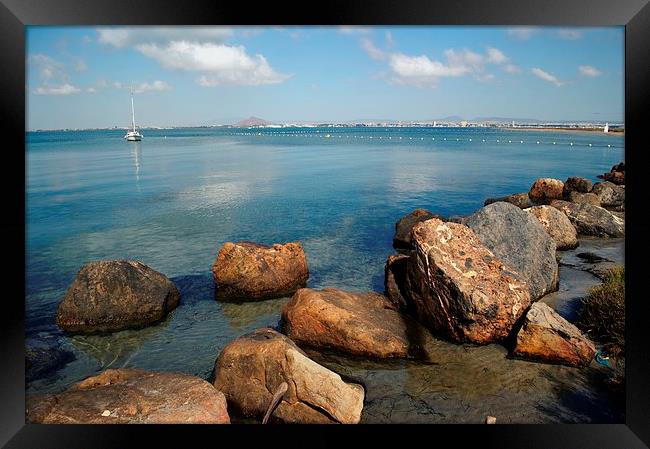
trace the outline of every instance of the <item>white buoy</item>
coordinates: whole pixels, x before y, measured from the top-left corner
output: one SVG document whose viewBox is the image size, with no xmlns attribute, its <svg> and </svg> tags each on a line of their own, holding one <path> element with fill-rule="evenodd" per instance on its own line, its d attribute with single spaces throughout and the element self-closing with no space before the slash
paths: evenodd
<svg viewBox="0 0 650 449">
<path fill-rule="evenodd" d="M 592 147 L 592 145 L 593 144 L 589 143 L 589 147 Z"/>
<path fill-rule="evenodd" d="M 445 141 L 447 140 L 446 137 L 442 140 L 446 140 Z"/>
<path fill-rule="evenodd" d="M 540 144 L 540 142 L 538 141 L 535 143 Z"/>
<path fill-rule="evenodd" d="M 470 137 L 469 141 L 471 142 L 472 140 Z"/>
<path fill-rule="evenodd" d="M 524 143 L 523 140 L 519 142 L 523 144 Z"/>
<path fill-rule="evenodd" d="M 570 146 L 573 146 L 573 142 L 572 143 L 571 141 Z"/>
<path fill-rule="evenodd" d="M 611 144 L 608 144 L 607 146 L 608 148 L 611 147 Z"/>
</svg>

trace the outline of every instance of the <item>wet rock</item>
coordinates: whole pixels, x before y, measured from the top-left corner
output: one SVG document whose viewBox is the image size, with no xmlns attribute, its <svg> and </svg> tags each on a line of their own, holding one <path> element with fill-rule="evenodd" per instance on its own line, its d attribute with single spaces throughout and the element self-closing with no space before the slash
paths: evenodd
<svg viewBox="0 0 650 449">
<path fill-rule="evenodd" d="M 625 185 L 625 163 L 621 161 L 621 163 L 614 165 L 611 169 L 609 173 L 605 173 L 597 176 L 597 177 L 613 183 L 617 185 Z"/>
<path fill-rule="evenodd" d="M 532 305 L 525 318 L 522 327 L 517 335 L 516 345 L 512 355 L 532 360 L 578 367 L 588 366 L 596 353 L 593 343 L 587 338 L 573 325 L 564 319 L 546 304 L 538 302 Z"/>
<path fill-rule="evenodd" d="M 593 186 L 593 182 L 588 179 L 580 177 L 570 177 L 564 182 L 563 193 L 564 197 L 567 198 L 570 192 L 586 193 L 590 192 Z"/>
<path fill-rule="evenodd" d="M 414 307 L 418 320 L 428 328 L 455 341 L 482 344 L 502 340 L 509 334 L 515 322 L 530 304 L 530 295 L 526 283 L 517 279 L 518 275 L 494 255 L 471 229 L 464 225 L 432 219 L 414 226 L 412 235 L 415 248 L 408 262 L 405 288 Z M 505 203 L 493 204 L 505 204 L 527 215 L 515 206 Z M 554 247 L 552 240 L 544 233 Z"/>
<path fill-rule="evenodd" d="M 227 345 L 216 360 L 214 386 L 225 394 L 229 407 L 245 417 L 261 420 L 269 407 L 275 393 L 283 382 L 287 382 L 288 388 L 269 420 L 290 423 L 356 423 L 360 421 L 365 391 L 361 385 L 344 382 L 339 375 L 309 359 L 289 338 L 269 328 L 263 328 L 238 338 Z"/>
<path fill-rule="evenodd" d="M 532 202 L 536 204 L 548 204 L 551 200 L 558 199 L 562 199 L 563 195 L 564 184 L 561 180 L 550 178 L 538 178 L 533 184 L 528 194 Z"/>
<path fill-rule="evenodd" d="M 587 204 L 579 204 L 558 200 L 553 200 L 550 205 L 566 214 L 569 219 L 575 227 L 579 235 L 595 236 L 602 237 L 623 237 L 625 234 L 625 221 L 603 208 Z"/>
<path fill-rule="evenodd" d="M 226 424 L 230 423 L 225 396 L 206 381 L 191 375 L 167 372 L 154 372 L 137 369 L 109 369 L 96 376 L 90 377 L 74 385 L 62 393 L 49 395 L 28 396 L 26 410 L 27 421 L 33 423 L 56 424 L 181 424 L 189 423 Z"/>
<path fill-rule="evenodd" d="M 558 210 L 550 206 L 544 205 L 531 207 L 525 210 L 533 215 L 537 219 L 554 241 L 556 245 L 556 250 L 564 250 L 576 248 L 578 245 L 577 232 L 575 228 L 571 223 L 567 216 Z"/>
<path fill-rule="evenodd" d="M 408 302 L 401 290 L 405 282 L 406 270 L 409 257 L 406 255 L 392 255 L 387 258 L 385 266 L 385 272 L 384 285 L 385 289 L 384 294 L 393 304 L 400 311 L 408 311 Z"/>
<path fill-rule="evenodd" d="M 59 305 L 56 317 L 57 326 L 71 333 L 86 333 L 109 332 L 130 328 L 142 327 L 161 320 L 179 304 L 180 294 L 173 282 L 164 275 L 137 261 L 117 260 L 91 262 L 81 269 Z"/>
<path fill-rule="evenodd" d="M 319 349 L 332 350 L 358 356 L 380 358 L 429 358 L 426 352 L 426 342 L 431 339 L 427 330 L 409 316 L 402 315 L 385 296 L 375 292 L 359 293 L 348 292 L 337 289 L 327 288 L 322 290 L 300 289 L 285 307 L 282 314 L 283 331 L 298 345 Z"/>
<path fill-rule="evenodd" d="M 524 209 L 533 206 L 533 204 L 527 192 L 510 195 L 498 198 L 489 198 L 484 201 L 484 206 L 497 202 L 507 202 L 512 204 L 520 208 Z"/>
<path fill-rule="evenodd" d="M 420 208 L 421 209 L 416 209 L 398 220 L 395 225 L 395 234 L 393 240 L 393 245 L 395 248 L 412 249 L 410 233 L 412 229 L 416 224 L 429 219 L 434 218 L 445 220 L 442 216 Z"/>
<path fill-rule="evenodd" d="M 613 261 L 590 252 L 583 252 L 576 254 L 576 257 L 582 260 L 583 263 L 576 267 L 592 274 L 602 280 L 605 280 L 610 271 L 621 266 Z"/>
<path fill-rule="evenodd" d="M 611 208 L 624 207 L 625 197 L 625 190 L 622 186 L 618 186 L 610 182 L 598 182 L 594 185 L 591 192 L 598 196 L 601 206 L 607 208 Z"/>
<path fill-rule="evenodd" d="M 309 276 L 305 254 L 300 243 L 275 244 L 270 246 L 249 242 L 239 242 L 235 243 L 227 242 L 221 248 L 213 265 L 212 270 L 216 284 L 216 298 L 226 300 L 257 300 L 287 296 L 304 286 Z"/>
<path fill-rule="evenodd" d="M 556 243 L 536 218 L 530 214 L 508 203 L 501 202 L 488 205 L 466 218 L 463 223 L 471 228 L 490 251 L 504 263 L 513 269 L 518 274 L 518 278 L 526 283 L 530 291 L 531 300 L 535 300 L 546 294 L 557 290 L 559 279 L 559 271 L 556 259 Z"/>
<path fill-rule="evenodd" d="M 59 342 L 53 341 L 43 341 L 29 338 L 25 343 L 25 375 L 28 382 L 42 378 L 58 370 L 70 362 L 76 359 L 74 353 L 63 348 Z"/>
<path fill-rule="evenodd" d="M 581 204 L 590 204 L 596 206 L 600 206 L 601 204 L 598 195 L 591 193 L 569 192 L 566 199 L 570 202 Z"/>
</svg>

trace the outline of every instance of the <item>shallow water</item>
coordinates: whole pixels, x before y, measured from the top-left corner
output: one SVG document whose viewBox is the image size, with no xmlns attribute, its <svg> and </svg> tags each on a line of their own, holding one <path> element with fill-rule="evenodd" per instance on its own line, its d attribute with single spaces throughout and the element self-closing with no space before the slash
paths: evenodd
<svg viewBox="0 0 650 449">
<path fill-rule="evenodd" d="M 583 133 L 562 133 L 431 128 L 320 129 L 247 130 L 190 129 L 146 131 L 142 143 L 123 142 L 122 131 L 44 132 L 27 134 L 27 337 L 35 338 L 55 337 L 78 357 L 51 376 L 27 384 L 28 392 L 58 391 L 105 368 L 125 366 L 185 372 L 208 378 L 220 349 L 231 339 L 263 326 L 276 326 L 287 298 L 246 304 L 216 303 L 210 267 L 220 247 L 225 241 L 251 240 L 263 243 L 302 241 L 310 269 L 309 288 L 337 287 L 352 290 L 383 290 L 383 267 L 386 257 L 394 252 L 391 245 L 395 221 L 418 206 L 446 215 L 467 214 L 481 207 L 485 198 L 526 191 L 537 177 L 583 176 L 593 180 L 623 158 L 623 137 Z M 506 349 L 496 345 L 478 348 L 438 342 L 439 363 L 434 365 L 405 362 L 370 363 L 317 354 L 313 357 L 344 375 L 360 379 L 368 389 L 363 422 L 482 422 L 486 414 L 497 416 L 500 422 L 621 422 L 623 409 L 602 384 L 601 366 L 580 370 L 506 359 Z M 108 336 L 66 337 L 53 325 L 56 307 L 81 265 L 93 259 L 134 258 L 171 277 L 182 293 L 181 305 L 162 323 L 142 330 L 118 332 Z M 599 280 L 590 274 L 562 266 L 560 292 L 544 299 L 569 319 L 579 296 Z M 594 241 L 595 253 L 622 262 L 623 241 L 609 245 Z"/>
</svg>

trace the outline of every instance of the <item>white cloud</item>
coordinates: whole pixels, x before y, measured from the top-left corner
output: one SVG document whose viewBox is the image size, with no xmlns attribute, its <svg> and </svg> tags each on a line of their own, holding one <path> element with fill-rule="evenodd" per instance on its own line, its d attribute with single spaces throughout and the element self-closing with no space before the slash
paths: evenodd
<svg viewBox="0 0 650 449">
<path fill-rule="evenodd" d="M 531 71 L 533 74 L 541 79 L 552 83 L 559 87 L 560 86 L 564 85 L 565 83 L 561 81 L 555 76 L 539 68 L 533 68 Z"/>
<path fill-rule="evenodd" d="M 386 58 L 386 54 L 381 50 L 376 47 L 370 39 L 364 37 L 361 40 L 361 45 L 363 49 L 372 59 L 377 60 L 383 60 Z"/>
<path fill-rule="evenodd" d="M 93 87 L 90 87 L 86 89 L 86 92 L 89 93 L 96 93 L 97 91 L 97 89 Z"/>
<path fill-rule="evenodd" d="M 487 51 L 487 58 L 488 62 L 496 64 L 500 64 L 504 63 L 509 62 L 509 58 L 504 55 L 501 51 L 495 48 L 490 47 Z"/>
<path fill-rule="evenodd" d="M 581 65 L 578 69 L 579 69 L 579 73 L 584 76 L 591 77 L 595 77 L 599 76 L 603 73 L 596 68 L 592 66 L 585 65 Z"/>
<path fill-rule="evenodd" d="M 340 33 L 345 34 L 351 35 L 358 34 L 368 34 L 372 31 L 371 27 L 353 26 L 340 26 L 339 29 L 338 29 Z"/>
<path fill-rule="evenodd" d="M 393 47 L 395 44 L 395 42 L 393 36 L 391 32 L 386 32 L 385 34 L 385 38 L 387 46 L 389 47 Z"/>
<path fill-rule="evenodd" d="M 516 27 L 508 30 L 507 33 L 510 37 L 520 40 L 527 40 L 531 38 L 535 34 L 540 30 L 536 27 Z"/>
<path fill-rule="evenodd" d="M 225 27 L 196 27 L 192 26 L 180 27 L 135 27 L 101 28 L 97 29 L 98 37 L 99 42 L 111 45 L 120 48 L 127 46 L 133 46 L 141 44 L 164 44 L 171 41 L 183 41 L 224 43 L 233 33 L 232 29 Z"/>
<path fill-rule="evenodd" d="M 556 32 L 556 35 L 562 39 L 569 40 L 575 40 L 580 39 L 583 35 L 581 31 L 569 29 L 561 29 Z"/>
<path fill-rule="evenodd" d="M 64 84 L 59 86 L 47 86 L 49 87 L 42 86 L 33 90 L 34 94 L 39 95 L 68 95 L 78 93 L 82 90 L 70 84 Z"/>
<path fill-rule="evenodd" d="M 37 72 L 41 82 L 46 83 L 52 82 L 52 81 L 61 83 L 69 81 L 69 76 L 66 71 L 64 64 L 44 54 L 34 54 L 29 57 L 28 61 L 32 70 Z"/>
<path fill-rule="evenodd" d="M 514 74 L 516 73 L 520 73 L 521 71 L 520 67 L 517 66 L 513 64 L 506 64 L 502 69 L 508 73 Z"/>
<path fill-rule="evenodd" d="M 150 84 L 146 82 L 134 85 L 133 88 L 135 93 L 141 93 L 153 91 L 164 91 L 172 89 L 166 82 L 157 80 Z"/>
</svg>

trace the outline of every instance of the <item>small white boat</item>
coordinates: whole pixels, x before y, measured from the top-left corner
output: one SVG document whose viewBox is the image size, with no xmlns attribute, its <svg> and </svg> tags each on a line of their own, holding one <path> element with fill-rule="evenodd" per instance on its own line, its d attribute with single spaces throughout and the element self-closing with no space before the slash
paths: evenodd
<svg viewBox="0 0 650 449">
<path fill-rule="evenodd" d="M 132 114 L 132 130 L 127 132 L 127 134 L 123 137 L 128 141 L 141 141 L 143 137 L 143 135 L 141 134 L 136 130 L 134 114 L 133 89 L 134 88 L 131 88 L 131 92 Z"/>
</svg>

